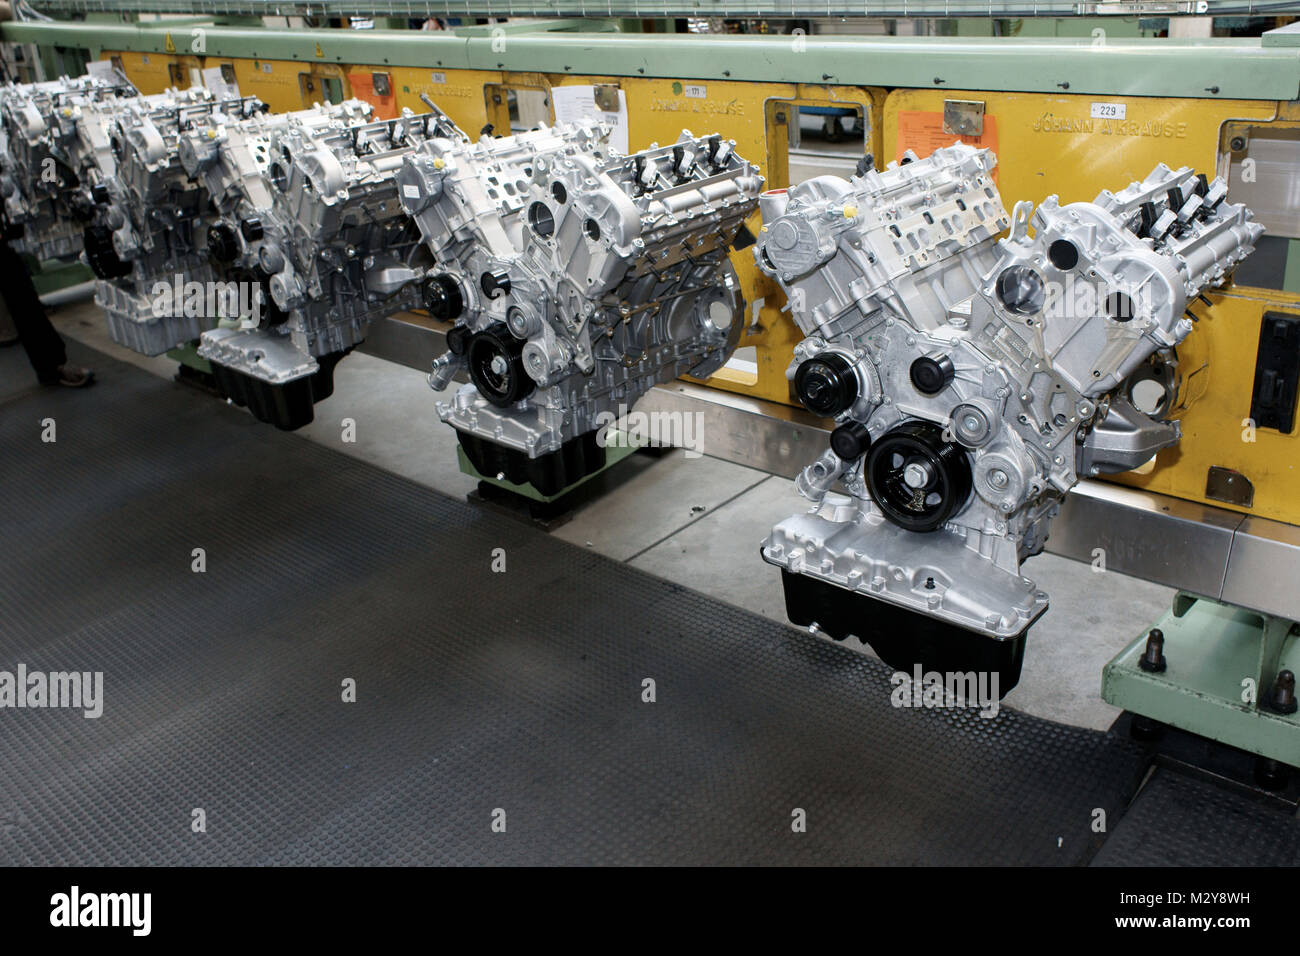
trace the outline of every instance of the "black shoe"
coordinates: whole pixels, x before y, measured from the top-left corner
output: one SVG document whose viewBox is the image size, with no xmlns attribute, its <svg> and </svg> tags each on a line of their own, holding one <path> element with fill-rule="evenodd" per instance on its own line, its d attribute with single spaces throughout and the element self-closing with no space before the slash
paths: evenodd
<svg viewBox="0 0 1300 956">
<path fill-rule="evenodd" d="M 20 338 L 16 335 L 15 336 L 0 339 L 0 348 L 6 348 L 14 346 L 20 342 Z"/>
<path fill-rule="evenodd" d="M 66 363 L 58 368 L 56 376 L 40 380 L 43 385 L 58 385 L 73 388 L 86 388 L 94 382 L 94 372 L 90 369 Z"/>
</svg>

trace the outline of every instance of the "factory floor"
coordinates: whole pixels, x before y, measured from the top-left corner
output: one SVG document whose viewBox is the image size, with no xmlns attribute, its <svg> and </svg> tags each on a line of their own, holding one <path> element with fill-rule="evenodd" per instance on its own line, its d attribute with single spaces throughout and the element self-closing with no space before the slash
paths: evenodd
<svg viewBox="0 0 1300 956">
<path fill-rule="evenodd" d="M 577 509 L 570 520 L 554 529 L 553 535 L 774 620 L 786 621 L 778 572 L 758 559 L 758 544 L 774 523 L 805 507 L 791 481 L 707 456 L 689 458 L 679 450 L 658 457 L 636 454 L 609 471 L 606 493 Z M 1051 595 L 1051 607 L 1030 633 L 1021 681 L 1004 702 L 1022 712 L 1075 726 L 1104 730 L 1119 713 L 1099 698 L 1102 665 L 1170 606 L 1172 590 L 1112 572 L 1097 574 L 1087 565 L 1045 553 L 1028 561 L 1025 572 Z M 337 367 L 334 395 L 316 407 L 316 420 L 299 432 L 305 437 L 449 495 L 463 497 L 476 488 L 476 481 L 458 471 L 454 431 L 437 420 L 425 374 L 363 354 L 352 354 Z M 170 359 L 138 356 L 109 342 L 100 310 L 87 297 L 51 307 L 51 319 L 64 335 L 163 377 L 171 378 L 177 366 Z M 346 442 L 343 420 L 356 422 Z"/>
</svg>

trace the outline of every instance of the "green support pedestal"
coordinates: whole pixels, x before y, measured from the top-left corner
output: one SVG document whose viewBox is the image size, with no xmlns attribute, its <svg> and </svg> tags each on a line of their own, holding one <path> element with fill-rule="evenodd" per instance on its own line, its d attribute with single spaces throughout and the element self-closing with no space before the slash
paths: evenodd
<svg viewBox="0 0 1300 956">
<path fill-rule="evenodd" d="M 41 264 L 30 270 L 38 295 L 43 295 L 93 280 L 95 276 L 88 267 L 78 262 L 73 262 L 68 264 L 50 263 Z"/>
<path fill-rule="evenodd" d="M 552 495 L 544 495 L 530 484 L 517 484 L 504 479 L 482 474 L 471 463 L 461 447 L 457 445 L 457 456 L 461 472 L 475 479 L 524 498 L 547 504 L 562 498 L 603 473 L 642 447 L 645 443 L 636 441 L 624 432 L 611 429 L 607 432 L 606 461 L 604 466 Z"/>
<path fill-rule="evenodd" d="M 1145 632 L 1105 666 L 1103 673 L 1102 699 L 1127 711 L 1292 766 L 1300 766 L 1300 714 L 1279 714 L 1268 706 L 1278 672 L 1300 670 L 1300 624 L 1180 592 L 1172 608 L 1155 626 L 1163 633 L 1165 670 L 1157 672 L 1140 667 L 1150 632 Z"/>
<path fill-rule="evenodd" d="M 164 354 L 181 365 L 208 376 L 213 372 L 209 361 L 199 356 L 197 343 L 191 343 L 168 351 Z"/>
</svg>

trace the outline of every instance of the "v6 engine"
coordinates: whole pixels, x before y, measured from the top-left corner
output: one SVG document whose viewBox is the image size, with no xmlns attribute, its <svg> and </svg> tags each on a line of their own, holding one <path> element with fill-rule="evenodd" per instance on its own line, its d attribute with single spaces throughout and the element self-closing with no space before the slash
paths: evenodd
<svg viewBox="0 0 1300 956">
<path fill-rule="evenodd" d="M 652 386 L 687 373 L 707 377 L 723 365 L 737 344 L 743 323 L 743 307 L 728 253 L 734 238 L 755 207 L 762 180 L 756 168 L 735 154 L 731 143 L 717 136 L 696 137 L 685 131 L 676 143 L 624 156 L 607 148 L 601 127 L 576 125 L 466 143 L 436 137 L 409 157 L 400 177 L 402 202 L 439 265 L 424 283 L 424 302 L 434 316 L 456 322 L 448 336 L 449 351 L 435 361 L 430 384 L 441 390 L 462 370 L 472 381 L 437 411 L 455 430 L 475 469 L 554 494 L 605 465 L 605 449 L 598 440 L 600 417 L 628 409 Z"/>
<path fill-rule="evenodd" d="M 854 632 L 895 666 L 1000 671 L 1003 694 L 1018 680 L 1027 628 L 1046 610 L 1049 597 L 1019 570 L 1022 561 L 1041 550 L 1061 500 L 1080 477 L 1137 468 L 1181 436 L 1173 416 L 1179 385 L 1174 349 L 1194 327 L 1187 305 L 1205 289 L 1222 284 L 1263 232 L 1244 207 L 1227 203 L 1225 182 L 1160 165 L 1146 179 L 1087 203 L 1019 203 L 1008 216 L 993 182 L 994 155 L 959 144 L 849 181 L 823 176 L 763 200 L 764 228 L 755 249 L 758 264 L 787 291 L 794 318 L 805 333 L 788 374 L 807 408 L 835 422 L 829 449 L 800 475 L 796 486 L 820 507 L 779 523 L 762 547 L 764 559 L 782 568 L 789 614 L 798 624 L 816 623 L 837 639 Z"/>
</svg>

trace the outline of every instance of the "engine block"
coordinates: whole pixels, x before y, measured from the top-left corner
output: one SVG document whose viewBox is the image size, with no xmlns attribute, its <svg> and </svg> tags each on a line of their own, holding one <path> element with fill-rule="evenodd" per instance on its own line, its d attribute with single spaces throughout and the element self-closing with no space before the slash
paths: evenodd
<svg viewBox="0 0 1300 956">
<path fill-rule="evenodd" d="M 87 191 L 101 170 L 111 174 L 112 158 L 106 151 L 105 129 L 116 111 L 141 108 L 142 99 L 125 77 L 86 76 L 0 87 L 0 132 L 5 160 L 0 175 L 0 194 L 4 201 L 5 236 L 16 250 L 40 261 L 73 261 L 81 254 L 84 223 L 90 216 Z"/>
<path fill-rule="evenodd" d="M 430 385 L 441 390 L 463 369 L 471 379 L 437 414 L 456 429 L 463 449 L 476 469 L 554 494 L 605 465 L 605 450 L 597 439 L 602 417 L 630 408 L 651 386 L 686 374 L 709 376 L 728 360 L 743 330 L 743 303 L 727 253 L 755 204 L 763 181 L 756 167 L 735 155 L 731 141 L 683 132 L 678 142 L 625 156 L 608 149 L 602 127 L 577 125 L 469 142 L 436 137 L 408 158 L 400 177 L 401 200 L 439 266 L 424 282 L 424 302 L 434 316 L 456 323 L 447 336 L 449 351 L 434 362 Z"/>
<path fill-rule="evenodd" d="M 97 277 L 96 301 L 105 312 L 112 340 L 143 354 L 156 355 L 196 338 L 212 321 L 209 310 L 184 289 L 205 286 L 213 277 L 203 247 L 207 216 L 207 199 L 204 190 L 188 176 L 180 161 L 178 146 L 182 135 L 197 124 L 205 124 L 213 115 L 250 116 L 265 111 L 265 105 L 254 97 L 220 101 L 201 86 L 143 98 L 139 108 L 115 112 L 105 132 L 112 163 L 90 191 L 95 211 L 84 237 L 85 259 Z"/>
<path fill-rule="evenodd" d="M 330 394 L 334 364 L 363 339 L 372 320 L 419 305 L 420 281 L 430 265 L 429 257 L 397 198 L 397 175 L 405 156 L 432 136 L 459 137 L 459 133 L 440 111 L 418 114 L 407 110 L 398 119 L 373 121 L 367 103 L 352 101 L 333 107 L 319 107 L 256 127 L 191 137 L 186 147 L 186 163 L 206 184 L 220 218 L 209 227 L 207 249 L 222 278 L 256 287 L 259 308 L 238 325 L 205 331 L 199 353 L 213 364 L 221 388 L 261 418 L 289 430 L 312 420 L 312 405 Z"/>
<path fill-rule="evenodd" d="M 764 229 L 754 250 L 759 267 L 783 285 L 804 338 L 788 372 L 804 405 L 835 423 L 828 450 L 798 476 L 797 487 L 816 507 L 777 524 L 762 548 L 764 559 L 782 568 L 788 611 L 796 623 L 817 624 L 837 638 L 856 633 L 896 667 L 921 663 L 943 670 L 998 670 L 1003 694 L 1018 680 L 1026 630 L 1047 608 L 1048 596 L 1020 571 L 1021 562 L 1041 550 L 1062 498 L 1081 476 L 1130 470 L 1178 441 L 1176 347 L 1194 327 L 1187 305 L 1204 290 L 1223 283 L 1263 232 L 1244 207 L 1227 203 L 1225 183 L 1160 165 L 1143 181 L 1089 203 L 1019 203 L 1008 216 L 992 180 L 993 154 L 959 144 L 850 181 L 823 176 L 764 199 Z"/>
</svg>

